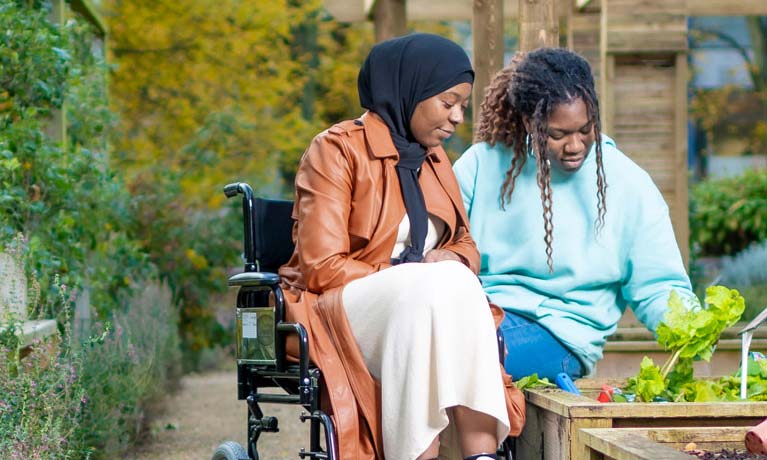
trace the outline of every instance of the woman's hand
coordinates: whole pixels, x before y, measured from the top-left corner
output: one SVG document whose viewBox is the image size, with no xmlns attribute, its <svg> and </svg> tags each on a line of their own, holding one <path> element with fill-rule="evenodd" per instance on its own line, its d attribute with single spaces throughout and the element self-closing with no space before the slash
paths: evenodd
<svg viewBox="0 0 767 460">
<path fill-rule="evenodd" d="M 465 263 L 457 253 L 444 249 L 434 249 L 427 252 L 423 258 L 423 262 L 427 263 L 444 261 L 449 260 L 457 261 L 461 263 Z"/>
</svg>

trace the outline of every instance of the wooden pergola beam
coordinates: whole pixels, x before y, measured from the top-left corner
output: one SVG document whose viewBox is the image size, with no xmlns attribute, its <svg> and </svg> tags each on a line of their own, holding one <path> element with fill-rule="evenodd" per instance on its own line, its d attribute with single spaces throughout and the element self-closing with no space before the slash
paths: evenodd
<svg viewBox="0 0 767 460">
<path fill-rule="evenodd" d="M 80 14 L 90 23 L 94 26 L 99 36 L 103 39 L 107 36 L 107 29 L 106 24 L 92 4 L 90 0 L 71 0 L 69 3 L 69 7 L 74 11 Z"/>
<path fill-rule="evenodd" d="M 767 1 L 763 0 L 686 0 L 685 14 L 689 16 L 736 16 L 759 15 L 767 15 Z"/>
<path fill-rule="evenodd" d="M 767 15 L 767 1 L 763 0 L 669 0 L 670 3 L 680 4 L 685 14 L 689 16 L 729 16 L 752 15 Z M 471 18 L 473 13 L 473 1 L 463 0 L 406 0 L 406 14 L 409 20 L 467 20 Z M 324 0 L 325 7 L 336 19 L 342 22 L 355 22 L 368 20 L 374 2 L 370 0 Z M 593 0 L 558 0 L 559 15 L 565 17 L 571 9 L 587 9 L 598 8 L 599 1 Z M 519 0 L 501 0 L 503 5 L 503 18 L 517 18 L 519 14 Z"/>
</svg>

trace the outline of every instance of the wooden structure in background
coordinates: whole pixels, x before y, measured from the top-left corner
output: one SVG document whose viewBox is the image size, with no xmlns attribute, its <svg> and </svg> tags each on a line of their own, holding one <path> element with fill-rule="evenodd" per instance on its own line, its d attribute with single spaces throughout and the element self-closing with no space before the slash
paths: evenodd
<svg viewBox="0 0 767 460">
<path fill-rule="evenodd" d="M 661 0 L 602 0 L 600 11 L 600 44 L 599 67 L 602 114 L 605 132 L 616 139 L 620 148 L 652 176 L 667 202 L 679 246 L 685 261 L 689 260 L 688 186 L 687 179 L 687 18 L 683 4 Z"/>
</svg>

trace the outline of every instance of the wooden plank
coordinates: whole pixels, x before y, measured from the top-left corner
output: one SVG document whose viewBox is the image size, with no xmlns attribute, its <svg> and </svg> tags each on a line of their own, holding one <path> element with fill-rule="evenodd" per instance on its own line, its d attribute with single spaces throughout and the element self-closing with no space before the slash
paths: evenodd
<svg viewBox="0 0 767 460">
<path fill-rule="evenodd" d="M 613 88 L 614 96 L 613 119 L 609 133 L 619 141 L 619 148 L 650 174 L 667 202 L 677 241 L 684 260 L 687 261 L 689 230 L 687 197 L 686 136 L 686 59 L 684 54 L 637 54 L 613 56 L 615 64 Z"/>
<path fill-rule="evenodd" d="M 603 6 L 602 13 L 606 18 L 603 25 L 606 29 L 606 45 L 610 53 L 670 51 L 682 51 L 687 49 L 687 24 L 683 3 L 664 0 L 603 0 Z"/>
<path fill-rule="evenodd" d="M 604 418 L 623 419 L 627 418 L 642 419 L 696 419 L 701 418 L 720 419 L 724 418 L 741 419 L 756 417 L 763 419 L 767 413 L 767 402 L 747 402 L 743 401 L 727 402 L 693 403 L 680 402 L 671 404 L 655 403 L 602 403 L 586 397 L 576 395 L 557 389 L 532 389 L 525 392 L 528 402 L 553 413 L 573 419 L 586 417 L 591 418 Z M 684 422 L 687 426 L 691 423 Z"/>
<path fill-rule="evenodd" d="M 600 102 L 602 109 L 602 114 L 601 114 L 603 130 L 602 131 L 612 137 L 617 138 L 615 131 L 615 119 L 616 111 L 615 90 L 615 56 L 609 55 L 605 52 L 606 47 L 603 43 L 601 57 L 601 95 Z M 601 34 L 603 42 L 606 36 L 603 31 Z"/>
<path fill-rule="evenodd" d="M 484 96 L 485 89 L 497 72 L 502 69 L 504 54 L 503 19 L 503 0 L 473 0 L 472 33 L 473 55 L 475 74 L 474 87 L 472 93 L 473 121 L 477 127 L 480 114 L 480 106 Z"/>
<path fill-rule="evenodd" d="M 541 47 L 555 47 L 559 46 L 559 17 L 557 0 L 526 0 L 519 3 L 519 49 L 522 51 L 531 51 Z"/>
<path fill-rule="evenodd" d="M 601 428 L 611 428 L 611 420 L 604 418 L 582 418 L 574 420 L 569 426 L 569 458 L 577 459 L 589 458 L 590 453 L 581 434 L 582 429 Z M 568 458 L 568 457 L 560 457 L 563 458 Z"/>
<path fill-rule="evenodd" d="M 107 28 L 106 23 L 102 18 L 90 0 L 71 0 L 69 3 L 70 8 L 81 15 L 90 23 L 95 27 L 96 31 L 100 38 L 104 39 L 107 34 Z"/>
<path fill-rule="evenodd" d="M 604 454 L 603 458 L 619 460 L 655 460 L 659 459 L 672 460 L 689 460 L 695 457 L 654 442 L 640 435 L 622 430 L 604 429 L 595 429 L 581 429 L 580 437 L 588 449 Z"/>
<path fill-rule="evenodd" d="M 753 15 L 767 15 L 767 2 L 760 0 L 692 0 L 679 1 L 674 0 L 667 3 L 679 6 L 680 14 L 692 16 L 730 16 Z M 472 2 L 464 0 L 407 0 L 406 15 L 412 20 L 465 20 L 471 18 L 472 12 Z M 355 22 L 368 20 L 368 14 L 370 10 L 371 0 L 323 0 L 324 6 L 333 17 L 342 22 Z M 517 18 L 519 13 L 519 0 L 504 0 L 504 18 Z M 560 0 L 559 14 L 564 17 L 569 9 L 576 7 L 585 0 L 577 0 L 575 5 L 569 0 Z M 582 12 L 599 12 L 602 8 L 600 1 L 592 0 L 582 7 Z M 643 2 L 632 2 L 641 6 Z"/>
<path fill-rule="evenodd" d="M 632 428 L 610 429 L 583 429 L 580 433 L 584 445 L 591 450 L 603 454 L 603 458 L 634 458 L 649 455 L 660 455 L 657 446 L 669 448 L 678 453 L 682 451 L 688 443 L 695 443 L 697 450 L 719 450 L 725 448 L 734 449 L 738 448 L 742 449 L 745 435 L 749 427 L 702 427 L 670 428 Z M 637 452 L 619 451 L 620 447 L 627 444 L 643 447 Z M 650 444 L 634 439 L 636 437 L 646 439 Z M 668 458 L 664 456 L 658 458 Z"/>
<path fill-rule="evenodd" d="M 767 15 L 767 3 L 763 0 L 686 0 L 685 13 L 691 16 L 731 16 L 754 15 Z"/>
<path fill-rule="evenodd" d="M 699 450 L 709 450 L 727 448 L 731 449 L 738 448 L 742 449 L 746 432 L 752 427 L 748 426 L 739 426 L 727 427 L 718 426 L 714 427 L 686 427 L 681 429 L 668 427 L 660 428 L 626 428 L 620 429 L 646 437 L 652 441 L 663 444 L 669 447 L 680 450 L 690 443 L 694 442 Z"/>
</svg>

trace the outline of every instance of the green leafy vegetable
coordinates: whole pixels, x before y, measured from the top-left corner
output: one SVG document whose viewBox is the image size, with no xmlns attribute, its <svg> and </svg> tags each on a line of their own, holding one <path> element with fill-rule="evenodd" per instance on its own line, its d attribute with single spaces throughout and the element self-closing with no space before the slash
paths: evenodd
<svg viewBox="0 0 767 460">
<path fill-rule="evenodd" d="M 738 399 L 740 382 L 737 377 L 725 377 L 716 381 L 710 380 L 694 380 L 692 361 L 699 359 L 709 361 L 723 330 L 737 322 L 745 308 L 744 298 L 735 290 L 720 286 L 713 286 L 706 289 L 705 306 L 701 306 L 697 298 L 683 298 L 672 290 L 668 303 L 669 309 L 657 329 L 658 343 L 672 354 L 660 369 L 648 356 L 643 359 L 638 375 L 629 379 L 626 391 L 635 393 L 638 400 L 649 402 L 657 398 L 674 401 L 713 401 Z M 753 395 L 754 399 L 762 398 L 767 399 L 767 360 L 749 362 L 749 395 Z"/>
<path fill-rule="evenodd" d="M 672 371 L 678 359 L 683 358 L 701 359 L 709 361 L 713 353 L 714 347 L 724 329 L 734 324 L 741 316 L 745 308 L 744 300 L 737 290 L 719 286 L 712 286 L 706 289 L 705 307 L 701 306 L 695 298 L 681 298 L 675 291 L 671 292 L 668 304 L 669 310 L 664 317 L 664 321 L 657 327 L 658 341 L 666 350 L 672 351 L 672 355 L 660 370 L 664 378 Z"/>
<path fill-rule="evenodd" d="M 666 389 L 666 382 L 660 371 L 651 358 L 645 356 L 642 361 L 639 374 L 635 377 L 629 379 L 629 385 L 626 391 L 636 394 L 641 401 L 650 402 L 656 397 L 661 395 Z"/>
<path fill-rule="evenodd" d="M 522 390 L 526 389 L 535 388 L 556 388 L 557 386 L 546 378 L 539 378 L 537 373 L 535 373 L 524 377 L 515 382 L 514 382 L 518 389 Z"/>
</svg>

